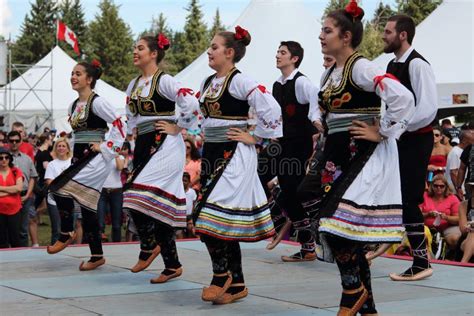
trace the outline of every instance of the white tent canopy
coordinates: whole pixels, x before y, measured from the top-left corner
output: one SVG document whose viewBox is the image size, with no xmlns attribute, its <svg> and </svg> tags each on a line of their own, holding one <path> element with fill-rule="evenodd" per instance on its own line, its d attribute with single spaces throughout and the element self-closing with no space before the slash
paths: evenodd
<svg viewBox="0 0 474 316">
<path fill-rule="evenodd" d="M 70 57 L 57 45 L 52 51 L 22 75 L 0 89 L 0 114 L 6 117 L 5 124 L 8 128 L 14 121 L 22 121 L 30 133 L 43 126 L 53 127 L 61 131 L 70 131 L 71 129 L 67 121 L 67 110 L 69 106 L 77 97 L 77 93 L 70 86 L 70 73 L 77 62 Z M 106 98 L 108 102 L 115 106 L 120 113 L 124 113 L 126 97 L 125 93 L 108 84 L 102 80 L 98 80 L 95 89 L 98 94 Z M 52 117 L 48 118 L 51 113 Z"/>
<path fill-rule="evenodd" d="M 280 72 L 276 67 L 275 55 L 281 41 L 293 40 L 299 42 L 304 49 L 304 57 L 300 68 L 301 72 L 308 76 L 315 84 L 319 85 L 320 78 L 324 70 L 322 66 L 323 58 L 318 38 L 321 26 L 316 17 L 311 14 L 299 0 L 290 1 L 280 0 L 252 0 L 247 7 L 229 30 L 233 31 L 235 26 L 239 25 L 248 30 L 251 35 L 252 39 L 245 56 L 237 65 L 239 70 L 271 89 L 274 81 L 280 76 Z M 205 52 L 176 76 L 183 84 L 197 91 L 205 78 L 214 72 L 208 65 L 207 53 Z"/>
<path fill-rule="evenodd" d="M 452 115 L 470 106 L 474 111 L 474 3 L 469 0 L 444 0 L 442 4 L 417 26 L 413 45 L 417 51 L 425 57 L 431 65 L 435 74 L 438 91 L 438 104 L 441 110 Z M 394 58 L 394 54 L 382 54 L 373 61 L 385 69 L 389 61 Z M 455 106 L 458 102 L 465 102 L 469 105 Z M 451 111 L 455 107 L 460 110 Z"/>
</svg>

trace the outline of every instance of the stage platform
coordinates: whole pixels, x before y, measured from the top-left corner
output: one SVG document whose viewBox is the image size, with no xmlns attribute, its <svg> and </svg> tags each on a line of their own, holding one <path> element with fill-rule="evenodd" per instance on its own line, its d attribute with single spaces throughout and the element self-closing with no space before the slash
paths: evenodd
<svg viewBox="0 0 474 316">
<path fill-rule="evenodd" d="M 129 269 L 137 260 L 139 245 L 135 243 L 105 244 L 104 249 L 107 264 L 94 271 L 81 272 L 77 269 L 81 261 L 88 259 L 89 249 L 84 246 L 70 247 L 57 255 L 48 255 L 45 249 L 0 250 L 0 315 L 207 315 L 336 315 L 341 291 L 337 266 L 317 261 L 301 263 L 283 263 L 279 256 L 295 253 L 299 248 L 290 244 L 281 244 L 271 252 L 265 249 L 267 241 L 251 244 L 242 244 L 243 267 L 249 292 L 248 297 L 233 304 L 218 306 L 201 301 L 201 289 L 211 280 L 211 266 L 209 256 L 204 246 L 199 240 L 178 242 L 179 257 L 184 268 L 183 276 L 164 284 L 150 284 L 148 280 L 157 275 L 164 267 L 160 256 L 146 271 L 136 274 L 131 273 Z M 389 272 L 400 272 L 408 267 L 411 262 L 387 258 L 377 258 L 372 265 L 373 286 L 379 315 L 451 315 L 474 315 L 474 268 L 434 264 L 435 273 L 431 278 L 416 282 L 393 282 L 388 277 Z"/>
</svg>

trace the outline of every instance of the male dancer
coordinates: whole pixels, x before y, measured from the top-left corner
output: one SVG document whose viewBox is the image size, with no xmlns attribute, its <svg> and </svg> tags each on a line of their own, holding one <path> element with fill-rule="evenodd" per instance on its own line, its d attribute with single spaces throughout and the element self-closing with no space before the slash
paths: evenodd
<svg viewBox="0 0 474 316">
<path fill-rule="evenodd" d="M 276 65 L 283 75 L 273 84 L 273 95 L 282 108 L 283 126 L 283 136 L 269 146 L 259 157 L 259 170 L 260 178 L 264 187 L 273 177 L 277 176 L 282 190 L 277 202 L 285 210 L 293 225 L 294 229 L 298 231 L 298 241 L 302 246 L 300 251 L 290 256 L 282 256 L 282 260 L 286 262 L 312 261 L 316 259 L 315 244 L 310 228 L 309 216 L 304 210 L 296 195 L 297 188 L 305 176 L 306 164 L 313 151 L 312 135 L 318 132 L 315 126 L 321 126 L 319 108 L 317 104 L 317 89 L 298 69 L 303 59 L 304 51 L 299 43 L 292 41 L 283 41 L 278 48 L 276 58 Z"/>
<path fill-rule="evenodd" d="M 389 18 L 384 30 L 383 39 L 385 43 L 384 53 L 395 53 L 395 58 L 388 64 L 387 73 L 396 76 L 403 85 L 413 93 L 415 100 L 416 108 L 414 116 L 408 123 L 407 132 L 400 137 L 398 145 L 403 206 L 403 221 L 412 250 L 414 259 L 411 267 L 401 274 L 390 273 L 390 278 L 395 281 L 411 281 L 420 280 L 432 275 L 433 271 L 428 261 L 423 217 L 418 205 L 422 202 L 428 163 L 433 148 L 432 124 L 437 114 L 437 94 L 434 74 L 430 65 L 411 45 L 415 34 L 415 24 L 411 17 L 403 15 L 396 15 Z"/>
</svg>

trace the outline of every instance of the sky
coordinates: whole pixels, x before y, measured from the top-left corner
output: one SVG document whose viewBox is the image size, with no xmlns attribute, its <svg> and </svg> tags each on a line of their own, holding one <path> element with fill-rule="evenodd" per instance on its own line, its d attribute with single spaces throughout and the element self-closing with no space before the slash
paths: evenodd
<svg viewBox="0 0 474 316">
<path fill-rule="evenodd" d="M 120 15 L 129 25 L 135 35 L 140 33 L 149 27 L 153 16 L 156 17 L 162 12 L 167 19 L 168 26 L 174 30 L 182 30 L 185 22 L 185 18 L 188 12 L 184 9 L 189 4 L 189 0 L 113 0 L 115 4 L 120 6 Z M 28 15 L 31 7 L 30 3 L 36 0 L 0 0 L 0 34 L 7 38 L 11 37 L 14 41 L 20 34 L 20 28 L 26 14 Z M 204 16 L 205 22 L 210 26 L 217 8 L 219 9 L 222 21 L 224 25 L 232 25 L 244 9 L 249 4 L 250 0 L 200 0 Z M 359 2 L 364 9 L 366 18 L 372 18 L 375 8 L 381 2 L 389 4 L 393 7 L 395 6 L 395 0 L 363 0 Z M 308 10 L 312 12 L 316 19 L 320 18 L 328 0 L 303 0 Z M 85 12 L 86 21 L 92 20 L 99 11 L 97 6 L 100 0 L 82 0 L 81 2 Z M 278 0 L 281 1 L 294 1 L 292 0 Z"/>
</svg>

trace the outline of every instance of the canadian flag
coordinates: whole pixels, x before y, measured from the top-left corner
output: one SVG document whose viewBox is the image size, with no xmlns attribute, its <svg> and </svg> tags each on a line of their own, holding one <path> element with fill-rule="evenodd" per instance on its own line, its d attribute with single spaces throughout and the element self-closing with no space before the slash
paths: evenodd
<svg viewBox="0 0 474 316">
<path fill-rule="evenodd" d="M 80 52 L 79 45 L 77 37 L 73 31 L 62 22 L 58 20 L 57 23 L 57 38 L 58 40 L 67 42 L 73 49 L 76 53 L 76 54 L 80 55 Z"/>
</svg>

